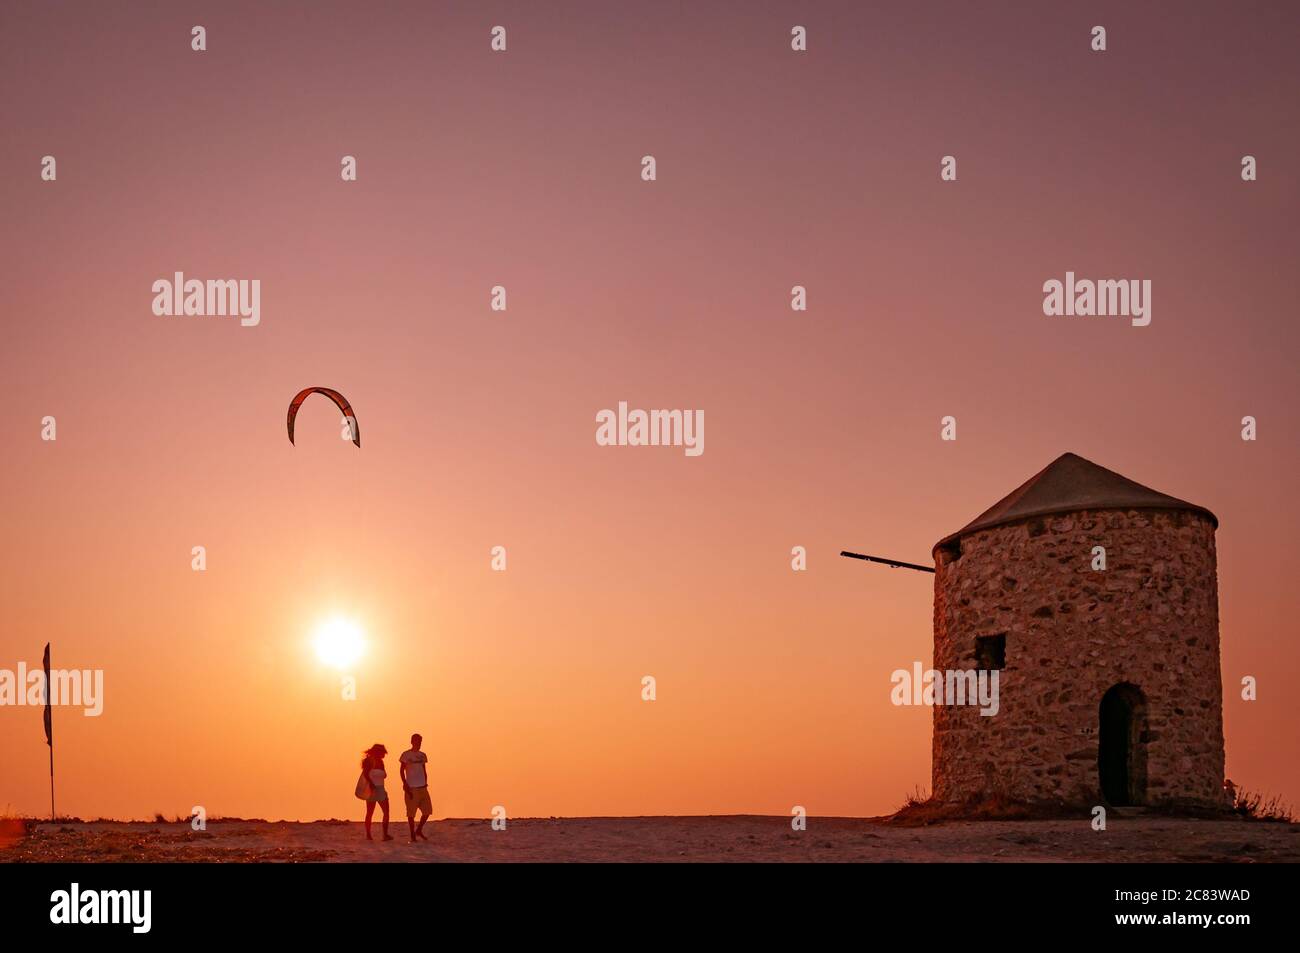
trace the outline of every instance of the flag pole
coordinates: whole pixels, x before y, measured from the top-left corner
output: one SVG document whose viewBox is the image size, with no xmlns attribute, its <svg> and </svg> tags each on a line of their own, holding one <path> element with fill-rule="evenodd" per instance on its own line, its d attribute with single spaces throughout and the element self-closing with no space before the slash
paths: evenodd
<svg viewBox="0 0 1300 953">
<path fill-rule="evenodd" d="M 56 821 L 54 790 L 54 769 L 52 735 L 52 705 L 50 659 L 50 643 L 46 644 L 44 651 L 43 659 L 44 681 L 44 698 L 45 702 L 44 717 L 44 727 L 49 748 L 51 800 L 51 823 Z"/>
</svg>

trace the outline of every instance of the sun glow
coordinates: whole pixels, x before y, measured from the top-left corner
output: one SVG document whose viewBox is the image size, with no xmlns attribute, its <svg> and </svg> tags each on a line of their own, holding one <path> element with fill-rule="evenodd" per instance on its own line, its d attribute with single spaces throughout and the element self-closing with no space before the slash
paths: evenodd
<svg viewBox="0 0 1300 953">
<path fill-rule="evenodd" d="M 349 620 L 336 617 L 323 622 L 316 630 L 313 639 L 313 644 L 317 657 L 322 663 L 338 669 L 345 669 L 358 660 L 364 652 L 365 644 L 362 631 L 359 626 Z"/>
</svg>

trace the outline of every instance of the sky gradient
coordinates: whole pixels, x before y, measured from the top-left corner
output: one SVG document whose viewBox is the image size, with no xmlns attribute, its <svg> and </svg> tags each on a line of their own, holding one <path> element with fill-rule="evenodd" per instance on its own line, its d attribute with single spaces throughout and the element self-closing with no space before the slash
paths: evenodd
<svg viewBox="0 0 1300 953">
<path fill-rule="evenodd" d="M 362 748 L 381 740 L 396 757 L 413 730 L 426 738 L 435 816 L 650 814 L 880 814 L 930 782 L 930 710 L 891 706 L 889 673 L 932 658 L 932 577 L 837 558 L 843 548 L 929 563 L 930 548 L 1063 452 L 1075 453 L 1217 514 L 1227 775 L 1241 786 L 1300 801 L 1300 749 L 1291 694 L 1300 677 L 1293 539 L 1300 528 L 1296 298 L 1300 67 L 1293 4 L 688 4 L 328 4 L 6 4 L 0 11 L 0 86 L 6 89 L 0 162 L 3 418 L 0 668 L 37 664 L 48 640 L 57 666 L 105 670 L 104 715 L 55 710 L 60 814 L 130 817 L 189 813 L 274 818 L 360 817 L 352 789 Z M 49 810 L 40 710 L 0 707 L 0 809 L 31 815 Z M 705 410 L 706 451 L 596 446 L 595 414 L 619 404 Z M 1065 275 L 1152 280 L 1152 322 L 1044 316 L 1042 283 Z M 260 279 L 262 321 L 153 315 L 151 284 L 179 270 L 192 277 Z M 350 703 L 308 646 L 314 625 L 337 613 L 358 620 L 371 642 Z M 338 413 L 319 397 L 303 405 L 293 447 L 283 431 L 289 398 L 312 384 L 340 389 L 358 413 L 363 448 L 339 439 Z M 808 26 L 808 53 L 789 50 L 791 25 Z M 1239 700 L 1241 676 L 1259 678 L 1259 701 Z M 495 23 L 508 27 L 508 52 L 488 50 Z M 808 287 L 808 312 L 790 311 L 792 285 Z M 939 181 L 941 156 L 957 157 L 958 181 Z M 1089 50 L 1092 25 L 1107 26 L 1108 51 Z M 340 181 L 341 156 L 357 156 L 358 181 Z M 1259 181 L 1240 180 L 1244 154 L 1258 156 Z M 808 547 L 808 572 L 790 571 L 794 545 Z M 190 51 L 192 25 L 207 27 L 207 52 Z M 496 284 L 508 288 L 508 312 L 487 307 Z M 1242 416 L 1259 419 L 1259 440 L 1240 440 Z M 942 416 L 958 418 L 958 440 L 939 440 Z M 656 156 L 658 181 L 640 181 L 644 154 Z M 58 441 L 40 440 L 43 416 L 57 417 Z M 505 545 L 508 571 L 492 572 L 489 552 Z M 57 182 L 40 180 L 45 154 L 57 157 Z M 194 545 L 207 547 L 207 571 L 190 570 Z M 658 700 L 640 700 L 645 674 L 658 679 Z"/>
</svg>

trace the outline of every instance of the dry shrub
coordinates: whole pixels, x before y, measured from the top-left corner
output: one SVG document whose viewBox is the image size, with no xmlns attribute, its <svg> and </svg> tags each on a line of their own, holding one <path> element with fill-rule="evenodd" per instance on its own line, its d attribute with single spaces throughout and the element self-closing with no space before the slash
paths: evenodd
<svg viewBox="0 0 1300 953">
<path fill-rule="evenodd" d="M 1232 812 L 1250 820 L 1293 824 L 1297 822 L 1290 805 L 1283 802 L 1279 796 L 1266 797 L 1261 794 L 1239 789 L 1232 788 Z"/>
</svg>

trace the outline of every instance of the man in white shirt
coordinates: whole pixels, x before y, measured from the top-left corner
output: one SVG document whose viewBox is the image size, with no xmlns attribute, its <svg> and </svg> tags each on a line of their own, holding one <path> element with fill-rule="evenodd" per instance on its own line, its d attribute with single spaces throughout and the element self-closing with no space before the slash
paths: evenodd
<svg viewBox="0 0 1300 953">
<path fill-rule="evenodd" d="M 423 828 L 432 810 L 426 771 L 427 755 L 421 751 L 422 736 L 414 733 L 411 737 L 411 749 L 400 755 L 400 772 L 403 788 L 411 842 L 427 839 L 423 833 Z M 414 819 L 417 809 L 422 813 L 417 827 Z"/>
</svg>

